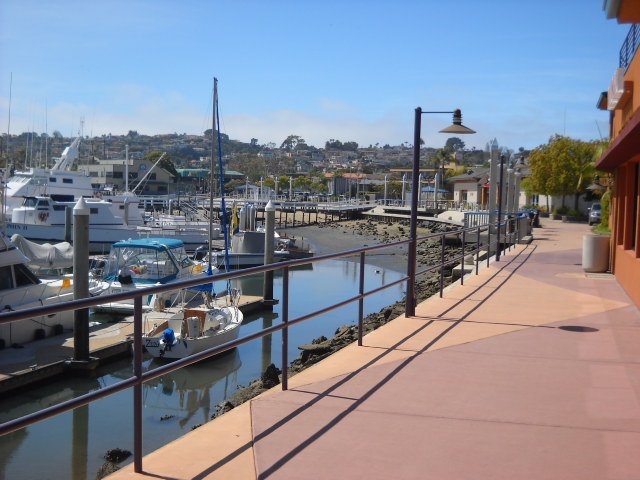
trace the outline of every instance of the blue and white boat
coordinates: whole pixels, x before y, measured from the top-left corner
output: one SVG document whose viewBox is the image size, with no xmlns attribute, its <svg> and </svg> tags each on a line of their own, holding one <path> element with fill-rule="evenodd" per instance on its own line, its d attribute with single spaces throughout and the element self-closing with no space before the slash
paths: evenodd
<svg viewBox="0 0 640 480">
<path fill-rule="evenodd" d="M 166 238 L 143 238 L 116 242 L 112 246 L 103 273 L 103 295 L 124 292 L 130 292 L 134 290 L 160 284 L 165 284 L 208 274 L 206 266 L 191 259 L 186 252 L 184 244 L 181 240 Z M 148 310 L 155 308 L 161 309 L 173 303 L 177 298 L 180 290 L 163 293 L 161 296 L 149 295 L 143 298 L 143 309 Z M 124 301 L 104 304 L 97 306 L 95 310 L 119 313 L 133 313 L 133 299 Z M 198 292 L 185 292 L 184 295 L 194 296 Z M 216 268 L 211 273 L 218 273 Z"/>
</svg>

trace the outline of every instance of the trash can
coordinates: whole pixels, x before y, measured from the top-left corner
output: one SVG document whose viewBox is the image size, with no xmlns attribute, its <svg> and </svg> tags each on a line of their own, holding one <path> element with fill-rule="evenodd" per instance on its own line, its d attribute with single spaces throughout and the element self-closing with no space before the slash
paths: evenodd
<svg viewBox="0 0 640 480">
<path fill-rule="evenodd" d="M 609 257 L 610 235 L 605 235 L 589 234 L 583 236 L 582 268 L 585 272 L 596 273 L 601 273 L 609 271 Z"/>
</svg>

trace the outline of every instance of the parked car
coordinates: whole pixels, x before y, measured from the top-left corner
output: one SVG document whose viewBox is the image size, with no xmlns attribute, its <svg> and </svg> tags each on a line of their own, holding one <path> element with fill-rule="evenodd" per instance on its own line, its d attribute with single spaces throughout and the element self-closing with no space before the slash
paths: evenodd
<svg viewBox="0 0 640 480">
<path fill-rule="evenodd" d="M 592 205 L 589 209 L 589 216 L 588 221 L 589 225 L 600 223 L 601 219 L 601 204 L 597 202 L 592 204 Z"/>
</svg>

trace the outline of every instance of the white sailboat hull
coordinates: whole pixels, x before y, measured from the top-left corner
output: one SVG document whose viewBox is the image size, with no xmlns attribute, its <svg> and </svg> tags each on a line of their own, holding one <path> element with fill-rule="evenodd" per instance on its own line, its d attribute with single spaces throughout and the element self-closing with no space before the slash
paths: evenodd
<svg viewBox="0 0 640 480">
<path fill-rule="evenodd" d="M 223 344 L 238 338 L 243 316 L 242 312 L 235 306 L 231 306 L 214 309 L 213 317 L 219 320 L 221 316 L 225 318 L 216 326 L 210 323 L 209 315 L 205 320 L 199 319 L 201 325 L 198 329 L 198 333 L 194 335 L 189 333 L 190 328 L 185 326 L 189 319 L 176 316 L 158 326 L 142 337 L 144 347 L 154 358 L 173 359 L 180 359 Z M 164 331 L 172 326 L 175 333 L 175 341 L 170 344 L 165 341 Z M 192 309 L 185 312 L 185 317 L 192 312 L 199 311 L 204 312 L 204 309 Z"/>
</svg>

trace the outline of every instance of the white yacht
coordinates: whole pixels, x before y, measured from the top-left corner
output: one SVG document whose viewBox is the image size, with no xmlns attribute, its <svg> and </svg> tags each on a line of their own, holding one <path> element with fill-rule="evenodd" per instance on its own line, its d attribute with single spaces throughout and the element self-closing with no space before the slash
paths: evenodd
<svg viewBox="0 0 640 480">
<path fill-rule="evenodd" d="M 27 170 L 14 172 L 6 182 L 3 209 L 3 216 L 10 219 L 13 209 L 22 205 L 25 197 L 31 197 L 39 195 L 44 195 L 60 199 L 73 200 L 82 197 L 91 197 L 94 193 L 90 178 L 87 172 L 80 169 L 74 171 L 70 169 L 78 157 L 80 137 L 77 137 L 70 145 L 65 148 L 61 156 L 55 159 L 55 164 L 51 169 L 37 168 L 31 168 Z"/>
<path fill-rule="evenodd" d="M 39 279 L 25 264 L 29 261 L 16 246 L 6 237 L 0 235 L 0 309 L 4 312 L 57 304 L 74 300 L 73 285 L 73 275 L 66 275 L 57 279 Z M 0 346 L 8 347 L 14 344 L 21 344 L 73 329 L 75 311 L 71 310 L 46 316 L 17 321 L 6 324 L 0 325 Z M 89 290 L 91 295 L 97 294 L 102 287 L 90 277 L 89 282 Z"/>
<path fill-rule="evenodd" d="M 133 194 L 126 194 L 112 198 L 86 198 L 85 202 L 90 211 L 89 226 L 89 242 L 90 252 L 94 254 L 105 254 L 110 251 L 111 245 L 121 240 L 160 237 L 178 239 L 182 241 L 187 249 L 191 251 L 208 242 L 209 235 L 206 224 L 194 224 L 166 223 L 153 225 L 145 224 L 143 212 L 139 207 L 138 197 Z M 76 201 L 62 201 L 44 196 L 25 197 L 22 207 L 12 210 L 11 220 L 6 226 L 7 236 L 18 234 L 30 240 L 42 243 L 72 241 L 73 211 Z M 67 209 L 71 209 L 70 223 L 67 224 Z M 219 228 L 213 234 L 219 234 Z"/>
</svg>

